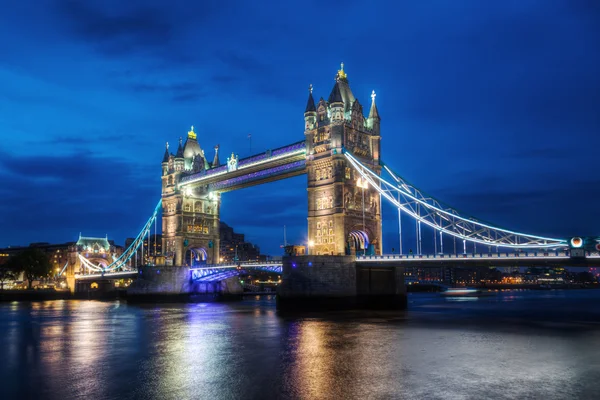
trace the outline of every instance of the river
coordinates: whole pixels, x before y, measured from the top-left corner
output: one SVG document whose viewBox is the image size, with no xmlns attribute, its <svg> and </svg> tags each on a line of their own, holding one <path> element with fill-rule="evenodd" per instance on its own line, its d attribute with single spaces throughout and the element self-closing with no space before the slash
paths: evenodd
<svg viewBox="0 0 600 400">
<path fill-rule="evenodd" d="M 600 399 L 600 290 L 572 290 L 567 291 L 508 291 L 477 299 L 445 299 L 436 294 L 409 294 L 409 310 L 401 312 L 337 312 L 283 315 L 276 312 L 274 298 L 254 297 L 235 303 L 134 305 L 116 301 L 110 302 L 64 300 L 41 302 L 0 303 L 0 371 L 3 399 L 363 399 Z"/>
</svg>

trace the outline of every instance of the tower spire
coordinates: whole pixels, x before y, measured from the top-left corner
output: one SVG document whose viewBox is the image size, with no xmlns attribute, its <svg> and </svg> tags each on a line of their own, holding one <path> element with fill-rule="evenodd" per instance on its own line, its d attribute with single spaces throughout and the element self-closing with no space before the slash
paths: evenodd
<svg viewBox="0 0 600 400">
<path fill-rule="evenodd" d="M 375 119 L 380 120 L 380 118 L 376 104 L 375 100 L 376 96 L 376 94 L 374 90 L 373 90 L 371 95 L 372 101 L 372 102 L 369 115 L 368 118 L 372 120 Z"/>
<path fill-rule="evenodd" d="M 309 87 L 309 95 L 306 108 L 305 111 L 305 113 L 310 112 L 316 112 L 316 108 L 312 94 L 313 88 L 312 84 L 310 84 Z"/>
<path fill-rule="evenodd" d="M 190 131 L 188 131 L 188 138 L 191 139 L 196 140 L 197 136 L 197 135 L 194 131 L 194 127 L 192 124 Z"/>
<path fill-rule="evenodd" d="M 336 75 L 336 81 L 339 80 L 341 80 L 347 82 L 347 75 L 344 70 L 344 64 L 345 63 L 341 62 L 341 67 L 338 71 Z"/>
<path fill-rule="evenodd" d="M 179 144 L 178 149 L 176 154 L 176 158 L 184 158 L 182 142 L 182 137 L 180 137 L 179 140 Z"/>
<path fill-rule="evenodd" d="M 212 165 L 213 168 L 220 166 L 220 163 L 218 155 L 219 147 L 218 143 L 214 148 L 215 152 L 215 154 Z"/>
<path fill-rule="evenodd" d="M 162 163 L 168 162 L 169 158 L 169 145 L 167 141 L 166 143 L 166 147 Z"/>
</svg>

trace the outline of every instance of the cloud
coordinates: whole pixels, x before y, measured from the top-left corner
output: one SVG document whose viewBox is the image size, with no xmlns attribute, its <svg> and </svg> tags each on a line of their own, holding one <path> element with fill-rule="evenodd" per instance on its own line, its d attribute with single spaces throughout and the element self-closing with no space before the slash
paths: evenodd
<svg viewBox="0 0 600 400">
<path fill-rule="evenodd" d="M 97 50 L 107 55 L 123 55 L 145 49 L 163 49 L 171 42 L 173 35 L 173 25 L 165 11 L 145 5 L 134 6 L 128 10 L 124 7 L 116 8 L 104 3 L 82 2 L 74 0 L 64 0 L 58 2 L 58 9 L 65 18 L 67 22 L 80 39 L 93 44 Z"/>
<path fill-rule="evenodd" d="M 95 234 L 109 233 L 119 243 L 126 237 L 133 236 L 149 216 L 160 196 L 160 182 L 158 176 L 149 176 L 147 171 L 134 163 L 120 159 L 75 153 L 63 156 L 15 155 L 0 152 L 0 178 L 4 184 L 0 187 L 0 195 L 3 199 L 3 206 L 0 210 L 0 218 L 3 228 L 0 234 L 0 243 L 8 245 L 38 241 L 49 241 L 70 240 L 80 231 L 93 230 Z"/>
</svg>

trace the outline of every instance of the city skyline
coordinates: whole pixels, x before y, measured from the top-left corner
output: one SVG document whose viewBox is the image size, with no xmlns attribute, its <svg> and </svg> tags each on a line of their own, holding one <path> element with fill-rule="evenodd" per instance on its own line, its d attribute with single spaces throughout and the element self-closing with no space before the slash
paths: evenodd
<svg viewBox="0 0 600 400">
<path fill-rule="evenodd" d="M 166 140 L 174 147 L 194 124 L 200 144 L 211 160 L 214 145 L 220 145 L 221 163 L 232 151 L 242 157 L 303 139 L 303 113 L 310 83 L 316 99 L 329 96 L 339 64 L 343 60 L 353 92 L 363 105 L 369 104 L 371 91 L 375 89 L 382 122 L 383 160 L 425 191 L 467 213 L 502 226 L 534 234 L 562 237 L 597 234 L 600 211 L 587 204 L 599 194 L 599 181 L 593 170 L 598 145 L 600 90 L 597 22 L 588 15 L 599 10 L 572 3 L 536 8 L 534 2 L 502 7 L 490 4 L 472 8 L 439 2 L 434 9 L 413 5 L 359 9 L 359 3 L 319 6 L 319 16 L 329 24 L 305 24 L 311 7 L 290 17 L 285 5 L 274 4 L 268 12 L 208 3 L 160 10 L 152 1 L 115 8 L 104 3 L 46 2 L 34 14 L 24 5 L 9 5 L 1 17 L 1 32 L 16 39 L 0 44 L 0 74 L 5 90 L 0 95 L 0 120 L 4 121 L 0 162 L 2 194 L 0 247 L 44 241 L 65 242 L 82 232 L 88 236 L 107 235 L 119 243 L 139 231 L 160 195 L 160 164 Z M 288 242 L 304 243 L 306 232 L 306 180 L 303 176 L 223 195 L 221 216 L 267 254 L 277 253 L 283 240 L 283 225 L 287 225 Z M 360 29 L 344 31 L 339 46 L 331 46 L 329 36 L 360 12 L 363 20 Z M 384 248 L 394 247 L 398 228 L 389 222 L 384 227 Z M 426 16 L 436 31 L 412 21 L 414 16 Z M 228 32 L 227 27 L 236 24 L 245 29 L 245 37 Z M 391 30 L 390 18 L 401 19 Z M 384 205 L 383 215 L 396 212 Z"/>
</svg>

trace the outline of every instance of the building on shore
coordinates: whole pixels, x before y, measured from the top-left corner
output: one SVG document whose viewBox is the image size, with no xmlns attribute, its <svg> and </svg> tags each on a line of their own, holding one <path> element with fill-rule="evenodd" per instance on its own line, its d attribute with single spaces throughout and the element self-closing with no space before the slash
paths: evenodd
<svg viewBox="0 0 600 400">
<path fill-rule="evenodd" d="M 233 228 L 221 221 L 220 224 L 220 241 L 219 262 L 254 261 L 261 262 L 266 260 L 266 256 L 261 254 L 259 246 L 253 244 L 245 240 L 245 235 L 240 233 L 235 232 Z"/>
</svg>

